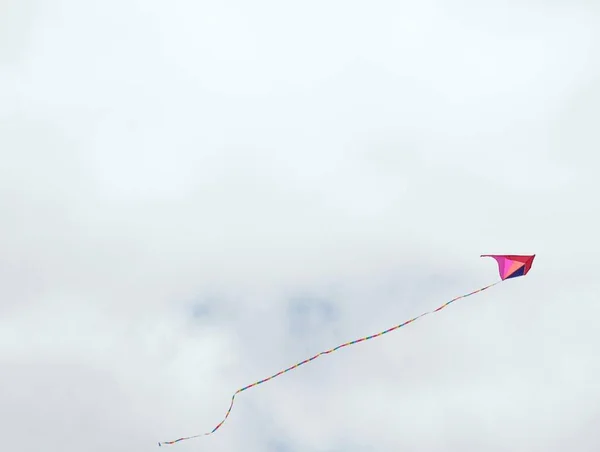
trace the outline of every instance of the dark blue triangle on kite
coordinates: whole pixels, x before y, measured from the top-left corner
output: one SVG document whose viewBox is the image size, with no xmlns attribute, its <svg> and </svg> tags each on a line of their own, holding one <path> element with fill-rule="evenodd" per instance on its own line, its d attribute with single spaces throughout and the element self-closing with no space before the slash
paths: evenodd
<svg viewBox="0 0 600 452">
<path fill-rule="evenodd" d="M 505 279 L 508 279 L 516 277 L 523 276 L 525 272 L 525 267 L 524 265 L 521 267 Z"/>
</svg>

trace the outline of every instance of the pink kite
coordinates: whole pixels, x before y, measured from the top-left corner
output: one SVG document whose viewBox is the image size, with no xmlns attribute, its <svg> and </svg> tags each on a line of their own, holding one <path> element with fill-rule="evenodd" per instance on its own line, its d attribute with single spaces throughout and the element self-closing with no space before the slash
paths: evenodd
<svg viewBox="0 0 600 452">
<path fill-rule="evenodd" d="M 531 268 L 535 255 L 483 255 L 480 257 L 492 257 L 498 262 L 500 276 L 502 280 L 526 275 Z"/>
</svg>

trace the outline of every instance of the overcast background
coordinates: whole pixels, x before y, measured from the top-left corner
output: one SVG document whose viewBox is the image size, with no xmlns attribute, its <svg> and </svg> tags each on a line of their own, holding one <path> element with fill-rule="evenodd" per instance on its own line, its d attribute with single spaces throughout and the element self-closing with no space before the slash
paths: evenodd
<svg viewBox="0 0 600 452">
<path fill-rule="evenodd" d="M 538 253 L 532 271 L 382 338 L 339 351 L 238 396 L 230 418 L 215 435 L 173 445 L 173 451 L 249 452 L 498 451 L 600 451 L 600 329 L 598 325 L 600 198 L 600 3 L 594 0 L 532 1 L 272 1 L 2 0 L 0 6 L 0 446 L 6 452 L 153 451 L 158 442 L 209 431 L 223 418 L 233 391 L 338 343 L 385 329 L 499 278 L 495 261 L 479 259 L 481 253 Z"/>
</svg>

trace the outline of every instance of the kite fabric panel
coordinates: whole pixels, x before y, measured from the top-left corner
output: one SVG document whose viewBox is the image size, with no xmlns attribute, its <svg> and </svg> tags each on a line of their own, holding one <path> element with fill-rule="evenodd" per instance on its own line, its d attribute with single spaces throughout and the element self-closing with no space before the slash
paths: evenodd
<svg viewBox="0 0 600 452">
<path fill-rule="evenodd" d="M 348 346 L 379 337 L 405 326 L 429 314 L 437 313 L 455 301 L 459 300 L 483 291 L 494 286 L 507 279 L 513 278 L 526 275 L 531 268 L 535 255 L 481 255 L 481 257 L 493 257 L 497 262 L 501 280 L 466 294 L 457 297 L 447 302 L 435 309 L 421 314 L 409 320 L 380 332 L 375 334 L 344 343 L 328 350 L 323 351 L 307 359 L 297 363 L 270 376 L 239 389 L 232 395 L 230 405 L 223 419 L 210 431 L 205 433 L 184 437 L 170 441 L 159 442 L 158 446 L 167 445 L 171 445 L 183 441 L 204 436 L 212 435 L 223 425 L 229 416 L 233 407 L 236 396 L 242 392 L 271 380 L 285 373 L 295 369 L 320 357 L 331 353 Z"/>
</svg>

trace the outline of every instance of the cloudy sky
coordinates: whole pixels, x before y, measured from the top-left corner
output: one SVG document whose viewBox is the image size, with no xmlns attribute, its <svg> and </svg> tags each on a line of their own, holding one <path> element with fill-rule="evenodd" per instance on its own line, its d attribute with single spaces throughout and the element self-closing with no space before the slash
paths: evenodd
<svg viewBox="0 0 600 452">
<path fill-rule="evenodd" d="M 158 442 L 209 431 L 223 418 L 233 391 L 327 348 L 389 327 L 498 279 L 495 261 L 478 259 L 481 253 L 538 253 L 533 271 L 389 335 L 337 352 L 238 396 L 231 417 L 215 435 L 173 445 L 173 450 L 224 452 L 527 451 L 600 450 L 599 269 L 600 183 L 594 179 L 600 164 L 600 3 L 592 0 L 503 1 L 276 1 L 4 0 L 0 2 L 0 410 L 1 450 L 9 452 L 152 451 Z"/>
</svg>

